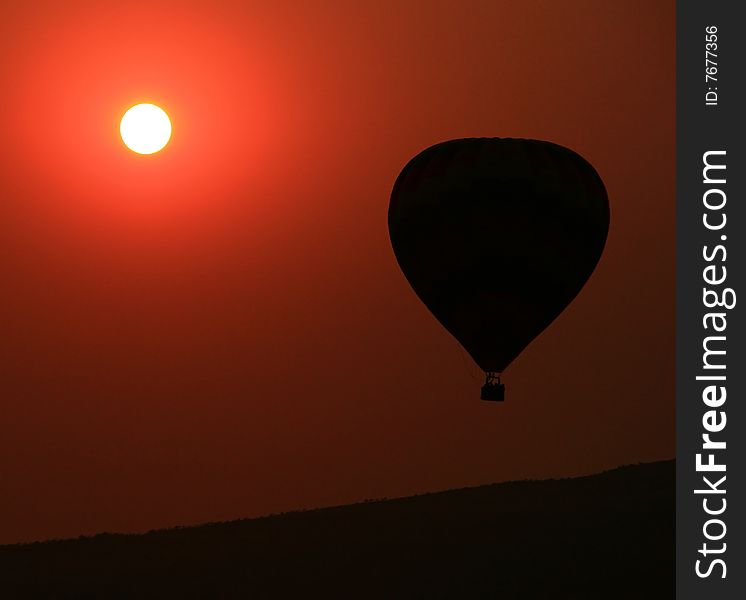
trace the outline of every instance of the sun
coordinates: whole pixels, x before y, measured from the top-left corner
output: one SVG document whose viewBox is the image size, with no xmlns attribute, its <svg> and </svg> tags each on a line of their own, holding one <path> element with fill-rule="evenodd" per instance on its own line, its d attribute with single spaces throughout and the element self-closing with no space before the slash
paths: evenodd
<svg viewBox="0 0 746 600">
<path fill-rule="evenodd" d="M 166 112 L 158 106 L 148 103 L 143 103 L 130 107 L 121 119 L 120 132 L 123 142 L 128 148 L 137 153 L 146 155 L 155 153 L 163 149 L 170 140 L 172 129 L 170 120 Z"/>
</svg>

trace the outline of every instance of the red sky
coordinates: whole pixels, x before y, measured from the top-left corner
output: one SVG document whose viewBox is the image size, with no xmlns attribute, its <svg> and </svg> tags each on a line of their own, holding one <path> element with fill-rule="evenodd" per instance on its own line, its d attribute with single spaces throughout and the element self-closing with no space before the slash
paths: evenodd
<svg viewBox="0 0 746 600">
<path fill-rule="evenodd" d="M 0 23 L 0 281 L 0 543 L 198 523 L 520 478 L 569 476 L 674 455 L 674 2 L 576 0 L 572 2 L 170 2 L 32 2 L 4 6 Z M 387 203 L 395 177 L 412 156 L 437 141 L 468 136 L 530 137 L 553 141 L 578 151 L 595 166 L 608 188 L 612 218 L 606 253 L 583 292 L 549 329 L 532 343 L 505 373 L 508 401 L 500 405 L 479 401 L 480 372 L 413 294 L 394 260 L 387 233 Z M 166 151 L 144 158 L 123 148 L 117 124 L 126 107 L 147 100 L 168 110 L 175 130 Z"/>
</svg>

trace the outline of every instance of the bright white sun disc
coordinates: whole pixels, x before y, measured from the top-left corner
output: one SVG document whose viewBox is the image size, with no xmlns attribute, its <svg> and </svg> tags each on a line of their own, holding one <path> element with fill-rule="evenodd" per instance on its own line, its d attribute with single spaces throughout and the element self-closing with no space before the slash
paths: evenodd
<svg viewBox="0 0 746 600">
<path fill-rule="evenodd" d="M 154 104 L 145 103 L 134 106 L 127 110 L 121 120 L 120 127 L 120 133 L 123 141 L 127 147 L 139 154 L 152 154 L 159 151 L 165 147 L 171 137 L 172 129 L 170 119 L 164 110 Z"/>
</svg>

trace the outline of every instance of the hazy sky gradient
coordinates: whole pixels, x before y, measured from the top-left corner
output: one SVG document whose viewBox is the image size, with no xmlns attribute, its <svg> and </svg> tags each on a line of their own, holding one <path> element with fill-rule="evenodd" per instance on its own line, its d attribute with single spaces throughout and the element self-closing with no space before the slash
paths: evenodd
<svg viewBox="0 0 746 600">
<path fill-rule="evenodd" d="M 528 477 L 559 477 L 674 455 L 674 2 L 500 2 L 149 2 L 32 2 L 5 9 L 0 25 L 0 132 L 0 276 L 4 291 L 0 299 L 0 543 L 112 531 L 133 531 Z M 532 343 L 505 373 L 507 400 L 502 406 L 479 401 L 480 372 L 410 290 L 389 247 L 386 218 L 389 193 L 399 171 L 414 154 L 437 141 L 466 136 L 533 137 L 569 146 L 591 162 L 605 181 L 611 205 L 611 227 L 604 257 L 583 292 L 549 329 Z M 143 160 L 122 147 L 117 122 L 128 105 L 156 101 L 170 113 L 175 131 L 166 152 Z"/>
</svg>

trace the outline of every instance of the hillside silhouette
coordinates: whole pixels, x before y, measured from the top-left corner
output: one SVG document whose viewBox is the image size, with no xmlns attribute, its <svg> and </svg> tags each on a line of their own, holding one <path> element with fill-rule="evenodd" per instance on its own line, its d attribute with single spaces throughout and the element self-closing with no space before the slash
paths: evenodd
<svg viewBox="0 0 746 600">
<path fill-rule="evenodd" d="M 155 531 L 141 535 L 103 534 L 86 538 L 0 547 L 0 597 L 8 598 L 482 598 L 662 599 L 674 597 L 675 523 L 674 460 L 624 467 L 592 476 L 569 479 L 513 482 L 193 527 Z"/>
</svg>

